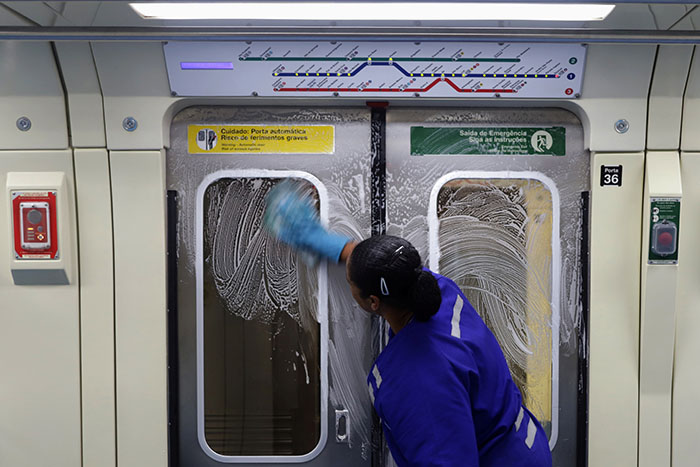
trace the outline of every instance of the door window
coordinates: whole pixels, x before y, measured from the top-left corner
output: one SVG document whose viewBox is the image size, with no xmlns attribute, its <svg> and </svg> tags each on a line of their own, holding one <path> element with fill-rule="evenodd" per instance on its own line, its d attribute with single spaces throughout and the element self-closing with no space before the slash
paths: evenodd
<svg viewBox="0 0 700 467">
<path fill-rule="evenodd" d="M 268 235 L 262 227 L 265 196 L 282 178 L 225 176 L 206 183 L 201 200 L 201 285 L 200 344 L 202 352 L 200 363 L 201 433 L 213 455 L 225 457 L 244 456 L 248 462 L 251 456 L 304 456 L 315 450 L 322 438 L 322 382 L 321 327 L 319 316 L 319 273 L 316 267 L 310 267 L 293 251 Z M 318 201 L 319 191 L 309 180 L 295 179 L 297 183 Z"/>
<path fill-rule="evenodd" d="M 433 191 L 430 252 L 432 268 L 437 260 L 440 273 L 454 280 L 495 335 L 504 353 L 513 377 L 523 396 L 523 402 L 536 416 L 551 437 L 553 416 L 557 414 L 555 376 L 558 347 L 558 308 L 557 285 L 552 282 L 560 274 L 552 269 L 558 265 L 559 225 L 555 215 L 558 211 L 556 192 L 551 181 L 529 177 L 506 178 L 498 175 L 458 174 L 453 173 L 441 178 Z"/>
</svg>

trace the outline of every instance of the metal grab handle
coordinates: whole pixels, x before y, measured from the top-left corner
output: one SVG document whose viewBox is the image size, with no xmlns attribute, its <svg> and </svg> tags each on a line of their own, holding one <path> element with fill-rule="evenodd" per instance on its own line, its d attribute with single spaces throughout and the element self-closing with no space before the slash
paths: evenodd
<svg viewBox="0 0 700 467">
<path fill-rule="evenodd" d="M 335 435 L 337 443 L 348 443 L 350 435 L 350 423 L 349 414 L 348 410 L 335 410 Z"/>
</svg>

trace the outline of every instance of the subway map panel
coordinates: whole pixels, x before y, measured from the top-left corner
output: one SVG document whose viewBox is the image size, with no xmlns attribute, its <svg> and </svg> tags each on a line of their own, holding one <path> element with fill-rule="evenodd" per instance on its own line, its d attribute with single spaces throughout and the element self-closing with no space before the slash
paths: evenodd
<svg viewBox="0 0 700 467">
<path fill-rule="evenodd" d="M 239 42 L 170 42 L 164 45 L 165 56 L 171 89 L 174 95 L 189 96 L 350 97 L 376 97 L 499 98 L 580 98 L 586 51 L 582 44 L 417 42 L 395 42 L 289 41 Z"/>
</svg>

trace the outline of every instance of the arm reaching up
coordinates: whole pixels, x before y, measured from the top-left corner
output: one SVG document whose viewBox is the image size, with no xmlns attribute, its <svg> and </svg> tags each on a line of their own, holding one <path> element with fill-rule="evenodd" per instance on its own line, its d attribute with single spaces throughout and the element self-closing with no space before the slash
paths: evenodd
<svg viewBox="0 0 700 467">
<path fill-rule="evenodd" d="M 325 258 L 337 263 L 346 259 L 349 254 L 350 239 L 342 235 L 331 232 L 321 225 L 318 215 L 310 198 L 304 195 L 293 183 L 285 181 L 279 184 L 270 191 L 266 200 L 266 208 L 264 216 L 264 226 L 274 237 L 300 251 L 311 255 L 316 258 Z"/>
</svg>

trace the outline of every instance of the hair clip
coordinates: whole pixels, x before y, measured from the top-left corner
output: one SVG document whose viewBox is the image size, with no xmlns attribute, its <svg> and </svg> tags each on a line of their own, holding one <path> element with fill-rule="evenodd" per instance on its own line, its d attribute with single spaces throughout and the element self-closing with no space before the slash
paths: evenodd
<svg viewBox="0 0 700 467">
<path fill-rule="evenodd" d="M 387 266 L 390 267 L 398 257 L 402 254 L 402 250 L 404 249 L 404 245 L 400 245 L 392 254 L 392 255 L 387 262 Z"/>
<path fill-rule="evenodd" d="M 389 291 L 385 280 L 383 277 L 380 277 L 380 288 L 382 295 L 388 296 L 389 295 Z"/>
</svg>

